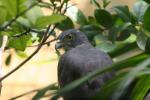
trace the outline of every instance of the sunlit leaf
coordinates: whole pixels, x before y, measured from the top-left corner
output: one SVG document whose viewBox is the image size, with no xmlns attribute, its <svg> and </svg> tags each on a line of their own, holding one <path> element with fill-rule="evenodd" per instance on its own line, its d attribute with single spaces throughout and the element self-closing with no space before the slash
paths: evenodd
<svg viewBox="0 0 150 100">
<path fill-rule="evenodd" d="M 86 17 L 82 11 L 78 9 L 77 7 L 74 6 L 71 7 L 67 11 L 68 16 L 71 18 L 73 21 L 76 22 L 77 24 L 79 24 L 79 25 L 85 25 L 88 24 L 88 22 Z M 71 5 L 70 5 L 71 6 Z"/>
<path fill-rule="evenodd" d="M 16 48 L 14 49 L 19 50 L 24 51 L 26 47 L 27 46 L 29 41 L 30 41 L 31 37 L 29 35 L 25 35 L 23 36 L 22 36 L 18 38 L 19 37 L 14 38 L 10 38 L 9 41 L 8 46 L 12 48 Z"/>
<path fill-rule="evenodd" d="M 144 14 L 148 6 L 145 2 L 141 1 L 140 1 L 136 3 L 135 3 L 133 7 L 133 12 L 135 16 L 136 16 L 138 20 L 143 22 L 143 20 Z"/>
<path fill-rule="evenodd" d="M 54 14 L 50 16 L 43 16 L 38 18 L 35 25 L 37 26 L 35 27 L 42 28 L 46 27 L 46 26 L 51 24 L 55 24 L 64 20 L 66 17 L 61 15 L 55 14 Z"/>
</svg>

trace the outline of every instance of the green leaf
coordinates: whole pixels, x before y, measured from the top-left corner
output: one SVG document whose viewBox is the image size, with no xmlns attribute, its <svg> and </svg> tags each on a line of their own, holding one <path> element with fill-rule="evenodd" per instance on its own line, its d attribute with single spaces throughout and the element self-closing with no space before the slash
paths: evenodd
<svg viewBox="0 0 150 100">
<path fill-rule="evenodd" d="M 100 4 L 96 1 L 98 0 L 91 0 L 91 3 L 95 5 L 96 7 L 101 8 Z"/>
<path fill-rule="evenodd" d="M 9 54 L 6 59 L 5 62 L 6 65 L 8 66 L 10 64 L 12 57 L 12 56 L 13 55 Z"/>
<path fill-rule="evenodd" d="M 112 27 L 109 31 L 109 38 L 108 36 L 109 40 L 110 40 L 114 43 L 116 41 L 117 37 L 119 34 L 120 33 L 124 31 L 130 26 L 131 26 L 131 23 L 125 23 L 122 25 Z"/>
<path fill-rule="evenodd" d="M 109 5 L 111 1 L 109 0 L 103 0 L 103 7 L 105 8 Z"/>
<path fill-rule="evenodd" d="M 115 49 L 117 45 L 116 44 L 112 44 L 108 39 L 107 37 L 99 34 L 98 36 L 97 34 L 94 38 L 96 44 L 96 48 L 97 48 L 105 52 L 110 52 Z"/>
<path fill-rule="evenodd" d="M 142 21 L 143 23 L 143 20 L 144 14 L 148 6 L 148 4 L 144 3 L 146 2 L 140 1 L 136 3 L 135 3 L 133 7 L 133 12 L 136 17 L 138 20 L 138 21 Z"/>
<path fill-rule="evenodd" d="M 127 88 L 133 81 L 138 75 L 141 71 L 147 68 L 150 64 L 150 58 L 147 58 L 147 59 L 143 61 L 129 71 L 125 77 L 123 79 L 119 85 L 116 91 L 113 96 L 113 100 L 119 100 L 119 99 L 122 95 L 123 94 L 124 94 Z"/>
<path fill-rule="evenodd" d="M 21 12 L 26 8 L 24 4 L 26 0 L 2 0 L 2 2 L 5 7 L 7 11 L 7 19 L 13 19 L 11 18 L 17 15 L 17 14 Z"/>
<path fill-rule="evenodd" d="M 43 16 L 38 18 L 35 25 L 36 25 L 37 28 L 42 28 L 46 27 L 46 26 L 51 24 L 55 24 L 64 20 L 65 20 L 66 17 L 62 15 L 54 14 L 50 16 Z"/>
<path fill-rule="evenodd" d="M 96 70 L 92 72 L 91 72 L 85 76 L 79 79 L 72 82 L 63 88 L 61 89 L 57 92 L 56 91 L 56 95 L 50 100 L 57 100 L 57 98 L 58 98 L 65 93 L 70 91 L 71 90 L 75 88 L 81 84 L 82 84 L 88 80 L 89 80 L 97 76 L 109 71 L 116 69 L 116 70 L 119 69 L 129 66 L 132 67 L 130 66 L 135 66 L 135 65 L 149 57 L 148 55 L 137 55 L 139 56 L 135 56 L 119 62 L 117 63 L 115 63 L 111 66 L 104 67 L 103 69 L 101 68 Z"/>
<path fill-rule="evenodd" d="M 131 14 L 129 10 L 128 6 L 117 6 L 113 8 L 118 15 L 119 17 L 120 15 L 120 19 L 121 18 L 126 22 L 131 22 Z"/>
<path fill-rule="evenodd" d="M 0 33 L 0 49 L 3 43 L 3 37 Z"/>
<path fill-rule="evenodd" d="M 1 12 L 0 17 L 0 26 L 6 21 L 6 17 L 7 13 L 5 7 L 1 6 L 0 7 L 0 14 Z"/>
<path fill-rule="evenodd" d="M 123 43 L 117 44 L 116 48 L 110 52 L 109 53 L 110 56 L 114 58 L 115 57 L 119 56 L 129 51 L 136 49 L 137 47 L 135 42 L 131 43 Z"/>
<path fill-rule="evenodd" d="M 142 50 L 145 50 L 146 44 L 148 38 L 143 32 L 139 32 L 137 35 L 137 39 L 136 39 L 138 47 Z"/>
<path fill-rule="evenodd" d="M 33 100 L 38 100 L 43 97 L 46 93 L 47 92 L 51 90 L 55 90 L 58 89 L 58 85 L 57 87 L 55 83 L 50 85 L 49 85 L 45 87 L 42 89 L 40 89 L 32 99 Z"/>
<path fill-rule="evenodd" d="M 105 27 L 110 28 L 112 27 L 113 23 L 112 17 L 110 13 L 107 11 L 102 9 L 98 9 L 96 10 L 95 10 L 94 14 L 96 19 L 98 23 Z"/>
<path fill-rule="evenodd" d="M 150 0 L 144 0 L 145 2 L 150 3 Z"/>
<path fill-rule="evenodd" d="M 117 75 L 110 80 L 103 85 L 105 86 L 102 86 L 101 90 L 100 88 L 100 93 L 99 91 L 93 99 L 94 100 L 110 100 L 110 99 L 112 95 L 115 91 L 117 87 L 122 80 L 126 73 L 122 73 L 118 75 Z"/>
<path fill-rule="evenodd" d="M 150 32 L 150 6 L 149 6 L 146 11 L 144 15 L 144 28 Z"/>
<path fill-rule="evenodd" d="M 30 20 L 31 24 L 35 25 L 36 22 L 38 18 L 44 16 L 44 15 L 40 7 L 34 6 L 36 7 L 34 7 L 27 12 L 26 15 L 26 16 L 29 22 Z M 35 13 L 36 12 L 38 13 Z"/>
<path fill-rule="evenodd" d="M 149 90 L 150 88 L 150 82 L 149 78 L 150 80 L 150 75 L 145 75 L 140 78 L 140 79 L 137 83 L 131 95 L 131 96 L 130 100 L 144 100 L 144 98 Z"/>
<path fill-rule="evenodd" d="M 80 29 L 81 31 L 85 33 L 89 40 L 92 41 L 97 34 L 101 34 L 102 32 L 100 28 L 98 26 L 94 25 L 83 25 L 85 26 L 81 26 Z"/>
<path fill-rule="evenodd" d="M 28 57 L 28 56 L 25 52 L 17 50 L 16 53 L 19 57 L 24 58 Z"/>
<path fill-rule="evenodd" d="M 17 0 L 2 0 L 3 3 L 9 15 L 14 16 L 17 14 L 17 7 L 16 9 L 17 5 Z"/>
<path fill-rule="evenodd" d="M 75 22 L 80 25 L 84 25 L 88 24 L 87 18 L 86 17 L 83 12 L 76 7 L 71 5 L 69 6 L 73 6 L 68 9 L 67 10 L 67 15 Z"/>
<path fill-rule="evenodd" d="M 19 17 L 17 20 L 18 23 L 22 26 L 26 28 L 30 28 L 31 26 L 31 25 L 28 19 L 27 19 L 23 17 Z"/>
<path fill-rule="evenodd" d="M 30 41 L 31 37 L 29 35 L 25 35 L 23 36 L 22 36 L 18 38 L 19 37 L 14 38 L 10 38 L 9 41 L 8 46 L 12 48 L 16 48 L 14 49 L 19 50 L 24 51 L 26 47 L 27 46 L 29 41 Z"/>
<path fill-rule="evenodd" d="M 66 19 L 59 23 L 59 25 L 57 27 L 62 30 L 64 31 L 65 30 L 69 29 L 74 28 L 74 25 L 72 21 L 68 16 Z"/>
</svg>

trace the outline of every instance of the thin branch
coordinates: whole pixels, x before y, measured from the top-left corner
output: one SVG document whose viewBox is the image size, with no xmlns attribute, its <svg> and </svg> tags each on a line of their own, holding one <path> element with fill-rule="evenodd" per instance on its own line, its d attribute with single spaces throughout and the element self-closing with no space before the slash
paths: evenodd
<svg viewBox="0 0 150 100">
<path fill-rule="evenodd" d="M 50 45 L 50 43 L 57 40 L 56 38 L 47 42 L 43 43 L 43 45 Z M 41 44 L 36 44 L 38 45 L 27 46 L 30 47 L 36 47 L 40 45 Z"/>
<path fill-rule="evenodd" d="M 17 34 L 11 37 L 20 37 L 24 35 L 27 35 L 30 31 L 31 30 L 26 30 L 26 31 L 20 34 Z"/>
<path fill-rule="evenodd" d="M 26 35 L 30 32 L 40 33 L 39 34 L 46 32 L 44 30 L 38 31 L 40 30 L 28 29 L 26 31 L 19 34 L 16 34 L 10 37 L 20 37 L 24 35 Z"/>
<path fill-rule="evenodd" d="M 38 52 L 46 41 L 52 33 L 56 27 L 57 25 L 58 24 L 54 25 L 50 32 L 49 32 L 51 25 L 47 26 L 49 27 L 47 28 L 45 33 L 44 34 L 43 38 L 41 42 L 35 51 L 27 58 L 21 63 L 16 67 L 5 75 L 1 78 L 0 77 L 0 82 L 6 78 L 10 75 L 14 73 L 15 72 L 20 68 L 27 62 L 37 53 L 38 53 Z M 4 27 L 8 28 L 6 27 L 9 26 L 15 21 L 12 21 L 11 24 L 10 24 Z M 67 7 L 66 7 L 63 13 L 63 15 L 66 11 Z M 30 8 L 29 6 L 30 9 L 34 6 L 37 4 L 32 5 Z M 25 12 L 27 11 L 29 10 L 25 10 Z M 23 14 L 25 13 L 20 13 Z M 18 18 L 14 19 L 15 20 Z M 47 34 L 48 32 L 48 36 Z M 56 40 L 55 38 L 54 40 Z M 63 2 L 63 4 L 64 4 L 64 3 Z M 62 7 L 63 7 L 63 6 L 62 5 Z"/>
<path fill-rule="evenodd" d="M 44 37 L 43 35 L 43 40 L 42 41 L 35 51 L 27 58 L 21 63 L 16 67 L 4 76 L 1 78 L 0 77 L 0 82 L 6 78 L 10 75 L 15 72 L 20 68 L 27 62 L 37 53 L 38 53 L 38 52 L 41 48 L 42 47 L 44 42 L 49 38 L 45 36 L 48 36 L 46 35 L 49 30 L 50 26 L 49 26 L 46 31 Z M 52 33 L 54 29 L 50 32 L 51 33 Z"/>
</svg>

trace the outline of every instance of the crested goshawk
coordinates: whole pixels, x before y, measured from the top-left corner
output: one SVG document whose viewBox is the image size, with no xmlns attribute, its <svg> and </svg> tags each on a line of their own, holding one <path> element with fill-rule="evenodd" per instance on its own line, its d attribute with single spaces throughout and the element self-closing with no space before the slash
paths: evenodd
<svg viewBox="0 0 150 100">
<path fill-rule="evenodd" d="M 95 70 L 108 66 L 112 64 L 112 60 L 108 55 L 102 51 L 98 50 L 91 45 L 86 36 L 84 33 L 78 30 L 74 29 L 69 29 L 60 34 L 59 38 L 58 36 L 59 42 L 56 43 L 55 47 L 56 49 L 63 48 L 65 51 L 65 53 L 60 57 L 58 65 L 58 83 L 60 87 L 61 88 L 62 88 L 71 82 L 80 78 Z M 87 80 L 89 81 L 85 83 L 67 93 L 63 95 L 63 99 L 66 100 L 88 100 L 92 97 L 96 95 L 96 94 L 105 83 L 107 81 L 111 79 L 114 75 L 114 71 L 110 72 L 107 72 L 91 80 Z"/>
</svg>

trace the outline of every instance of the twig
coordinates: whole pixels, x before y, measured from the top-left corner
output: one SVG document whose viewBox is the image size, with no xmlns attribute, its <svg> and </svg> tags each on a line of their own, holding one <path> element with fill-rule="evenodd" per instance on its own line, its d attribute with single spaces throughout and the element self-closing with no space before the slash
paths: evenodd
<svg viewBox="0 0 150 100">
<path fill-rule="evenodd" d="M 49 36 L 51 35 L 55 28 L 56 28 L 57 25 L 54 25 L 50 32 L 49 32 L 51 25 L 48 26 L 48 28 L 46 29 L 46 32 L 45 32 L 42 40 L 41 43 L 39 45 L 36 50 L 27 58 L 21 63 L 16 67 L 1 78 L 0 78 L 0 82 L 9 76 L 10 75 L 18 70 L 18 69 L 21 68 L 26 62 L 29 61 L 35 54 L 38 53 L 39 50 L 40 50 L 44 43 L 46 42 L 46 40 L 49 38 Z M 5 26 L 7 28 L 7 26 L 11 25 L 14 21 L 11 21 L 11 24 L 9 23 L 9 25 L 8 24 Z M 66 12 L 67 7 L 65 9 L 63 13 L 64 14 Z M 36 4 L 33 5 L 31 7 L 29 7 L 31 9 L 33 6 L 35 6 Z M 25 10 L 25 12 L 29 10 Z M 13 19 L 16 20 L 17 18 Z M 24 14 L 24 13 L 21 13 L 21 14 Z M 47 35 L 47 33 L 49 34 Z M 56 40 L 55 38 L 54 40 Z M 64 4 L 64 3 L 63 3 Z M 62 6 L 63 7 L 63 6 Z M 48 32 L 49 32 L 49 33 Z"/>
<path fill-rule="evenodd" d="M 26 35 L 30 32 L 40 33 L 39 34 L 46 32 L 43 30 L 44 31 L 40 30 L 42 31 L 31 29 L 27 29 L 26 31 L 20 34 L 17 34 L 10 37 L 20 37 L 24 35 Z"/>
<path fill-rule="evenodd" d="M 56 38 L 47 42 L 43 43 L 43 45 L 48 45 L 52 42 L 58 40 Z M 40 45 L 41 44 L 36 44 L 38 45 L 27 46 L 30 47 L 36 47 Z"/>
<path fill-rule="evenodd" d="M 26 31 L 20 34 L 17 34 L 11 37 L 20 37 L 24 35 L 28 35 L 26 34 L 30 32 L 30 30 L 26 30 Z"/>
<path fill-rule="evenodd" d="M 50 26 L 49 26 L 46 31 L 44 37 L 43 35 L 43 40 L 42 41 L 34 52 L 27 58 L 21 63 L 16 67 L 4 76 L 1 78 L 0 77 L 0 82 L 3 80 L 16 71 L 20 68 L 28 61 L 37 53 L 38 53 L 38 52 L 41 48 L 42 47 L 44 42 L 49 38 L 45 36 L 48 36 L 46 35 L 50 28 Z M 50 32 L 52 33 L 54 29 Z"/>
</svg>

